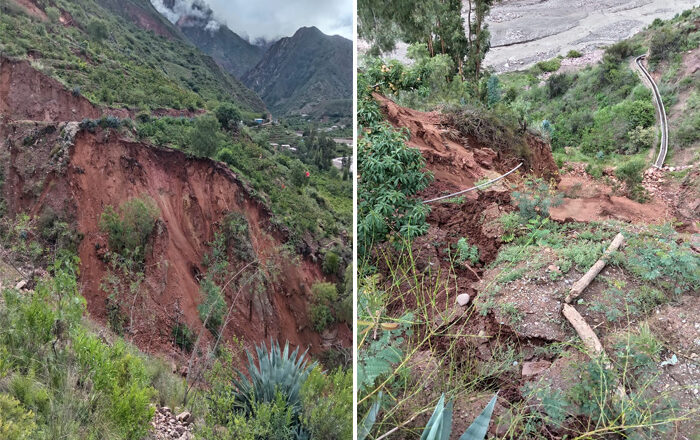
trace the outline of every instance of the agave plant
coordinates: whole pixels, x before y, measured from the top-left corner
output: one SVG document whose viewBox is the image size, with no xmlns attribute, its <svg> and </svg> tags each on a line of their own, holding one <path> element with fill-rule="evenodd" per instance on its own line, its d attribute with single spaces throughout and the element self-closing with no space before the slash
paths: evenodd
<svg viewBox="0 0 700 440">
<path fill-rule="evenodd" d="M 274 402 L 278 392 L 282 394 L 296 417 L 301 410 L 300 391 L 310 372 L 318 363 L 308 363 L 307 350 L 299 355 L 299 347 L 289 353 L 289 342 L 285 343 L 284 351 L 280 349 L 279 343 L 271 341 L 269 352 L 264 343 L 255 347 L 256 354 L 259 361 L 259 366 L 249 351 L 246 350 L 248 361 L 248 372 L 249 378 L 239 370 L 236 370 L 238 377 L 232 381 L 236 390 L 234 398 L 236 408 L 248 414 L 254 412 L 254 403 L 267 403 Z"/>
<path fill-rule="evenodd" d="M 425 427 L 421 436 L 421 440 L 449 440 L 452 429 L 453 400 L 450 400 L 445 404 L 445 395 L 443 394 L 437 404 L 430 419 Z M 460 436 L 459 440 L 483 440 L 486 435 L 493 411 L 497 398 L 497 394 L 495 394 L 480 415 L 476 418 L 465 432 Z M 358 440 L 365 440 L 376 420 L 381 404 L 382 396 L 380 392 L 376 401 L 363 421 L 358 427 Z"/>
</svg>

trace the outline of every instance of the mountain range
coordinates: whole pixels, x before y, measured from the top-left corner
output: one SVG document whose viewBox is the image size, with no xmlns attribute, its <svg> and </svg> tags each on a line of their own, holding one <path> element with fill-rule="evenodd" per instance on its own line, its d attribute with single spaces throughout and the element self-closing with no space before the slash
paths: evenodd
<svg viewBox="0 0 700 440">
<path fill-rule="evenodd" d="M 301 27 L 293 36 L 259 44 L 251 43 L 217 20 L 213 12 L 203 1 L 185 2 L 181 0 L 150 0 L 153 6 L 183 34 L 191 43 L 215 60 L 220 66 L 258 94 L 269 110 L 276 116 L 307 114 L 313 118 L 330 117 L 350 117 L 352 110 L 352 42 L 340 36 L 328 36 L 315 27 Z"/>
</svg>

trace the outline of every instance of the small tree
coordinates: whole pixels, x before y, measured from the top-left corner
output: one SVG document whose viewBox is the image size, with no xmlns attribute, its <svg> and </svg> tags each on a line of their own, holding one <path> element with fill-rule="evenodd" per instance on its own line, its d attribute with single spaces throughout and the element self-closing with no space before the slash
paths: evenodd
<svg viewBox="0 0 700 440">
<path fill-rule="evenodd" d="M 189 148 L 196 155 L 208 157 L 213 157 L 219 148 L 220 144 L 220 129 L 219 120 L 215 117 L 211 115 L 205 115 L 198 118 L 190 132 L 189 141 Z"/>
<path fill-rule="evenodd" d="M 92 19 L 88 24 L 86 29 L 91 38 L 96 41 L 101 42 L 109 36 L 107 26 L 104 21 L 97 19 Z"/>
<path fill-rule="evenodd" d="M 226 102 L 221 104 L 216 108 L 215 113 L 216 117 L 223 128 L 235 131 L 237 131 L 238 124 L 242 117 L 240 111 L 235 105 L 231 103 Z"/>
<path fill-rule="evenodd" d="M 631 197 L 639 200 L 643 199 L 643 189 L 641 186 L 643 179 L 643 171 L 646 167 L 646 164 L 643 158 L 634 158 L 619 166 L 615 171 L 616 176 L 625 183 L 628 193 Z"/>
</svg>

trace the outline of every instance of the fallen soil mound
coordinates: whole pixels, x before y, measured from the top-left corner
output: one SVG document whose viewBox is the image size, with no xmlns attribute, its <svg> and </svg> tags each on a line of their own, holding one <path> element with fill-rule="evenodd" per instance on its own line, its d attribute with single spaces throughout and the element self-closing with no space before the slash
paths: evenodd
<svg viewBox="0 0 700 440">
<path fill-rule="evenodd" d="M 517 166 L 523 160 L 509 153 L 497 151 L 469 136 L 462 136 L 455 127 L 449 125 L 446 116 L 436 111 L 430 112 L 423 112 L 402 107 L 385 97 L 375 93 L 374 98 L 378 101 L 385 116 L 395 126 L 409 129 L 410 133 L 409 146 L 420 150 L 427 163 L 427 168 L 435 175 L 435 181 L 423 194 L 427 197 L 468 188 L 478 181 L 487 178 L 494 178 Z M 525 139 L 529 148 L 530 156 L 523 171 L 529 171 L 540 177 L 558 179 L 558 171 L 547 143 L 528 134 Z"/>
</svg>

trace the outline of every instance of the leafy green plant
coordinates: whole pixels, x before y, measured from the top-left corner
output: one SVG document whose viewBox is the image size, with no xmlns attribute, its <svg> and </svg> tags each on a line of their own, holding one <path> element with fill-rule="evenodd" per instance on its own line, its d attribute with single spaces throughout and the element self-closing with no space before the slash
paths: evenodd
<svg viewBox="0 0 700 440">
<path fill-rule="evenodd" d="M 366 132 L 359 141 L 358 152 L 358 173 L 361 177 L 358 189 L 358 243 L 362 254 L 373 244 L 386 240 L 392 234 L 408 239 L 424 234 L 428 227 L 426 219 L 429 208 L 419 200 L 414 198 L 415 194 L 426 188 L 432 179 L 431 175 L 424 170 L 425 162 L 419 151 L 406 145 L 407 137 L 405 132 L 395 130 L 388 124 L 382 123 L 368 127 Z"/>
<path fill-rule="evenodd" d="M 337 274 L 340 267 L 340 257 L 334 251 L 329 251 L 324 254 L 324 257 L 322 267 L 324 273 L 328 275 L 333 274 Z"/>
<path fill-rule="evenodd" d="M 471 264 L 475 264 L 479 262 L 479 250 L 477 246 L 469 244 L 466 237 L 461 237 L 458 241 L 456 245 L 457 251 L 458 252 L 457 257 L 458 261 L 463 262 L 469 261 Z"/>
<path fill-rule="evenodd" d="M 336 285 L 326 282 L 316 282 L 312 287 L 312 302 L 310 308 L 310 316 L 314 329 L 320 333 L 335 321 L 333 310 L 338 298 L 338 294 Z"/>
<path fill-rule="evenodd" d="M 0 393 L 0 437 L 7 440 L 23 440 L 32 438 L 33 434 L 36 429 L 36 425 L 32 411 L 28 411 L 24 409 L 18 400 L 7 394 Z"/>
<path fill-rule="evenodd" d="M 549 208 L 552 206 L 559 206 L 562 202 L 562 197 L 558 194 L 543 180 L 539 178 L 532 180 L 526 180 L 522 191 L 513 192 L 512 196 L 518 208 L 521 218 L 525 220 L 534 219 L 538 217 L 549 217 Z"/>
<path fill-rule="evenodd" d="M 325 375 L 318 365 L 309 374 L 301 389 L 302 409 L 302 423 L 312 438 L 317 439 L 341 440 L 352 438 L 353 424 L 352 410 L 353 398 L 353 379 L 352 370 L 338 369 Z"/>
<path fill-rule="evenodd" d="M 126 259 L 132 260 L 139 265 L 143 265 L 146 255 L 147 244 L 155 226 L 155 221 L 159 215 L 159 211 L 153 200 L 147 197 L 129 199 L 121 204 L 117 211 L 111 206 L 107 206 L 101 216 L 99 224 L 102 231 L 108 234 L 108 243 L 111 250 Z"/>
</svg>

